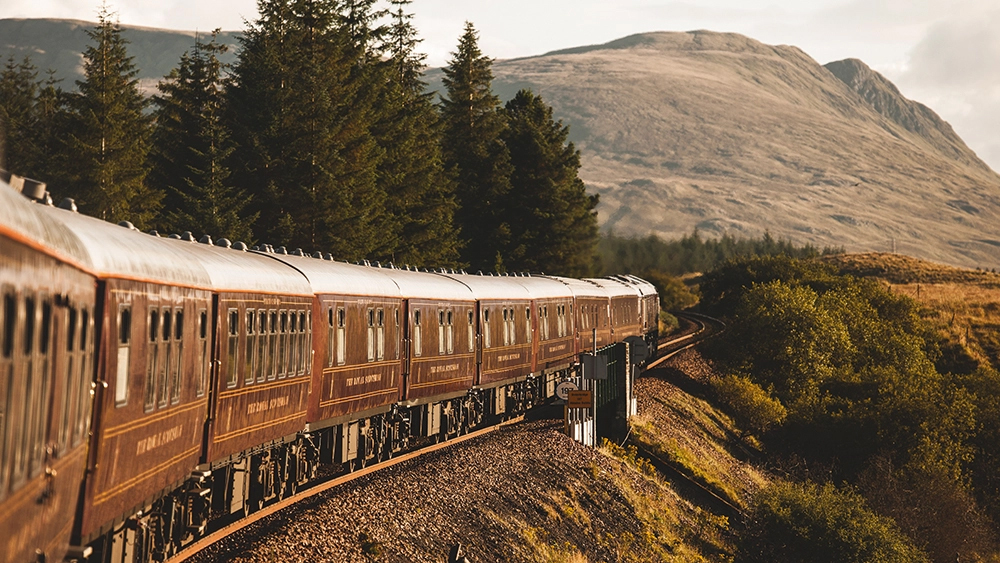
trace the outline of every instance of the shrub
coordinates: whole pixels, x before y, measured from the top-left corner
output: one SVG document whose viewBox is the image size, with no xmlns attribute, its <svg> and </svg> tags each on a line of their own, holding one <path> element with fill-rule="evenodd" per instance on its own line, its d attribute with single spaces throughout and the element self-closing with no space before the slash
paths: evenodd
<svg viewBox="0 0 1000 563">
<path fill-rule="evenodd" d="M 774 398 L 765 390 L 747 378 L 734 375 L 729 375 L 713 379 L 711 384 L 719 400 L 726 405 L 740 428 L 746 433 L 761 435 L 771 428 L 782 424 L 787 416 L 787 411 L 780 401 Z"/>
<path fill-rule="evenodd" d="M 830 484 L 819 486 L 810 483 L 802 485 L 778 482 L 761 491 L 755 499 L 749 526 L 740 539 L 737 563 L 926 563 L 929 559 L 899 529 L 893 520 L 879 515 L 870 510 L 862 497 L 852 491 L 840 490 Z"/>
</svg>

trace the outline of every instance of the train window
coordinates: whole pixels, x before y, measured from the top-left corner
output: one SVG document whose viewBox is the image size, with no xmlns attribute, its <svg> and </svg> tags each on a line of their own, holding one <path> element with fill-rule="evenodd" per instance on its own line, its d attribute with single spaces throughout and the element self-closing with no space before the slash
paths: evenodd
<svg viewBox="0 0 1000 563">
<path fill-rule="evenodd" d="M 284 378 L 289 370 L 289 356 L 290 348 L 288 344 L 289 335 L 288 316 L 288 311 L 281 310 L 279 314 L 280 321 L 279 326 L 280 332 L 278 338 L 278 358 L 277 365 L 279 378 Z"/>
<path fill-rule="evenodd" d="M 256 312 L 252 309 L 247 309 L 245 316 L 245 325 L 246 329 L 245 336 L 245 351 L 244 380 L 246 384 L 252 384 L 255 376 L 254 362 L 257 353 L 255 328 L 256 326 Z"/>
<path fill-rule="evenodd" d="M 232 388 L 237 385 L 238 371 L 237 367 L 238 357 L 239 314 L 237 308 L 229 308 L 227 317 L 227 375 L 226 382 L 227 388 Z"/>
<path fill-rule="evenodd" d="M 180 309 L 175 309 L 174 316 L 174 338 L 173 347 L 174 361 L 171 366 L 172 370 L 170 395 L 172 404 L 176 404 L 180 401 L 180 397 L 183 368 L 183 311 Z"/>
<path fill-rule="evenodd" d="M 277 345 L 278 347 L 278 312 L 270 309 L 269 314 L 268 359 L 267 380 L 274 380 L 276 377 L 278 354 Z"/>
<path fill-rule="evenodd" d="M 298 322 L 299 313 L 293 311 L 290 315 L 290 322 L 293 333 L 291 339 L 292 346 L 290 367 L 289 370 L 289 376 L 297 375 L 301 369 L 301 365 L 302 353 L 301 344 L 304 340 L 304 336 L 302 323 Z"/>
<path fill-rule="evenodd" d="M 332 307 L 328 307 L 328 325 L 326 367 L 332 367 L 335 360 L 334 358 L 335 348 L 335 336 L 334 311 Z"/>
<path fill-rule="evenodd" d="M 378 361 L 383 361 L 385 354 L 385 338 L 384 315 L 384 309 L 380 308 L 377 311 L 377 341 L 376 352 Z"/>
<path fill-rule="evenodd" d="M 308 374 L 311 370 L 311 313 L 299 312 L 299 319 L 300 345 L 300 357 L 299 372 L 303 374 Z"/>
<path fill-rule="evenodd" d="M 118 315 L 118 349 L 116 369 L 115 390 L 115 403 L 117 407 L 123 406 L 127 403 L 128 393 L 128 377 L 130 358 L 131 320 L 131 314 L 130 307 L 126 305 L 120 305 Z"/>
<path fill-rule="evenodd" d="M 169 382 L 172 370 L 174 366 L 172 360 L 173 358 L 170 338 L 172 331 L 172 313 L 170 309 L 165 308 L 162 313 L 163 318 L 162 327 L 162 346 L 164 349 L 163 357 L 157 378 L 158 387 L 157 385 L 158 406 L 162 408 L 168 404 L 169 400 Z"/>
<path fill-rule="evenodd" d="M 11 358 L 13 354 L 14 322 L 16 314 L 16 301 L 14 295 L 5 291 L 3 301 L 3 307 L 0 311 L 0 323 L 3 328 L 2 341 L 2 354 L 0 358 L 0 396 L 6 400 L 0 405 L 3 409 L 0 413 L 0 499 L 5 496 L 10 468 L 8 462 L 12 457 L 9 447 L 13 445 L 8 441 L 8 428 L 17 426 L 13 423 L 13 410 L 16 405 L 13 386 L 13 374 L 14 368 Z"/>
<path fill-rule="evenodd" d="M 375 318 L 373 309 L 369 308 L 367 311 L 367 359 L 370 363 L 375 360 Z"/>
<path fill-rule="evenodd" d="M 33 366 L 36 371 L 37 382 L 36 391 L 32 408 L 33 419 L 32 423 L 33 427 L 30 476 L 35 476 L 42 470 L 44 463 L 46 435 L 51 405 L 49 400 L 52 375 L 50 368 L 50 350 L 52 311 L 51 301 L 46 297 L 41 297 L 41 301 L 37 356 Z"/>
<path fill-rule="evenodd" d="M 419 309 L 414 311 L 413 344 L 413 352 L 414 356 L 420 356 L 422 352 L 421 317 L 421 313 Z"/>
<path fill-rule="evenodd" d="M 291 370 L 291 365 L 294 361 L 294 358 L 289 358 L 292 351 L 288 343 L 289 338 L 295 338 L 290 333 L 290 329 L 295 329 L 295 323 L 293 322 L 291 327 L 288 326 L 288 311 L 281 311 L 279 314 L 280 322 L 279 327 L 282 331 L 278 336 L 278 378 L 284 378 Z"/>
<path fill-rule="evenodd" d="M 451 310 L 446 311 L 446 341 L 447 353 L 451 355 L 454 351 L 454 341 L 453 318 L 453 314 Z"/>
<path fill-rule="evenodd" d="M 547 305 L 541 308 L 541 317 L 544 319 L 541 325 L 542 329 L 542 340 L 549 340 L 549 321 Z"/>
<path fill-rule="evenodd" d="M 438 337 L 439 349 L 439 354 L 445 354 L 445 316 L 444 311 L 439 309 L 438 313 L 439 325 Z"/>
<path fill-rule="evenodd" d="M 160 318 L 158 309 L 150 309 L 148 326 L 149 332 L 149 346 L 147 352 L 147 371 L 145 383 L 144 404 L 144 409 L 147 413 L 155 408 L 155 395 L 156 389 L 155 380 L 158 366 L 159 352 L 159 347 L 157 344 Z"/>
<path fill-rule="evenodd" d="M 531 344 L 532 338 L 532 331 L 531 320 L 530 307 L 525 307 L 525 324 L 526 342 Z"/>
<path fill-rule="evenodd" d="M 337 308 L 337 365 L 343 365 L 346 361 L 346 315 L 344 307 Z"/>
<path fill-rule="evenodd" d="M 473 353 L 476 349 L 476 314 L 469 310 L 469 351 Z"/>
<path fill-rule="evenodd" d="M 80 345 L 82 351 L 80 356 L 78 381 L 79 385 L 77 392 L 73 394 L 76 404 L 74 409 L 76 424 L 73 434 L 72 444 L 74 447 L 80 444 L 87 434 L 90 420 L 90 409 L 88 408 L 92 382 L 90 369 L 93 349 L 94 348 L 91 335 L 93 331 L 91 330 L 92 320 L 89 310 L 83 308 L 81 316 Z"/>
<path fill-rule="evenodd" d="M 67 358 L 66 363 L 67 367 L 62 396 L 56 414 L 60 418 L 57 427 L 58 434 L 57 439 L 58 449 L 60 453 L 64 451 L 69 441 L 72 428 L 72 422 L 70 397 L 72 396 L 76 374 L 74 363 L 80 352 L 74 353 L 74 347 L 78 330 L 78 311 L 70 306 L 67 311 L 66 343 Z M 79 350 L 82 351 L 82 342 Z"/>
<path fill-rule="evenodd" d="M 4 358 L 11 358 L 14 344 L 14 334 L 16 314 L 16 306 L 15 296 L 7 293 L 4 297 L 3 337 L 2 351 Z"/>
<path fill-rule="evenodd" d="M 29 297 L 24 300 L 23 316 L 19 319 L 16 328 L 31 329 L 22 331 L 22 339 L 25 345 L 23 358 L 16 358 L 29 365 L 21 366 L 25 373 L 21 376 L 24 383 L 22 391 L 18 393 L 14 400 L 11 416 L 13 432 L 11 447 L 13 455 L 12 481 L 16 485 L 23 480 L 27 470 L 28 452 L 31 415 L 30 410 L 33 393 L 33 381 L 29 355 L 33 339 L 34 325 L 34 300 Z"/>
<path fill-rule="evenodd" d="M 483 338 L 483 345 L 485 349 L 491 347 L 491 329 L 489 321 L 489 308 L 483 310 L 482 314 L 483 316 L 482 328 Z"/>
<path fill-rule="evenodd" d="M 257 381 L 261 382 L 265 380 L 267 371 L 267 348 L 268 344 L 267 317 L 267 311 L 263 309 L 257 310 L 258 326 L 257 337 L 258 343 L 257 366 L 256 371 L 257 377 Z"/>
<path fill-rule="evenodd" d="M 394 342 L 395 358 L 399 359 L 400 350 L 399 341 L 399 337 L 400 333 L 399 328 L 399 307 L 393 309 L 394 314 L 395 330 L 393 334 L 395 335 Z"/>
<path fill-rule="evenodd" d="M 508 319 L 508 311 L 505 307 L 502 312 L 503 320 L 503 341 L 504 345 L 510 345 L 510 339 Z"/>
<path fill-rule="evenodd" d="M 207 315 L 207 310 L 199 310 L 199 339 L 198 352 L 199 356 L 198 379 L 196 385 L 196 396 L 200 397 L 204 395 L 207 377 L 208 354 L 207 327 L 208 322 Z"/>
</svg>

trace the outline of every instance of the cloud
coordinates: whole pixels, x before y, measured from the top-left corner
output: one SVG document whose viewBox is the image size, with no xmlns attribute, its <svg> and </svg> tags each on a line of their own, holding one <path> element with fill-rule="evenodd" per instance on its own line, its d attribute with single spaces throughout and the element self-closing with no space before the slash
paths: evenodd
<svg viewBox="0 0 1000 563">
<path fill-rule="evenodd" d="M 931 107 L 953 126 L 956 131 L 978 155 L 995 169 L 1000 169 L 1000 142 L 995 133 L 1000 120 L 1000 36 L 996 31 L 1000 26 L 1000 8 L 946 19 L 931 26 L 923 37 L 911 51 L 904 71 L 893 78 L 904 94 Z"/>
</svg>

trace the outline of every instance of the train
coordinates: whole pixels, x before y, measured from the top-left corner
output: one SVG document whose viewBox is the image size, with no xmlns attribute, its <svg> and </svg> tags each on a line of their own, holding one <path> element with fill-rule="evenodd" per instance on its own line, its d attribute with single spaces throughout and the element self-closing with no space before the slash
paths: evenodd
<svg viewBox="0 0 1000 563">
<path fill-rule="evenodd" d="M 339 262 L 327 254 L 192 236 L 140 232 L 128 222 L 114 224 L 78 213 L 72 199 L 54 206 L 45 185 L 5 173 L 0 184 L 0 563 L 73 560 L 147 562 L 167 559 L 214 528 L 296 493 L 333 467 L 349 470 L 384 460 L 419 443 L 447 439 L 514 416 L 552 399 L 556 384 L 577 374 L 580 353 L 634 336 L 655 344 L 660 301 L 652 284 L 630 275 L 584 280 L 537 274 L 501 275 Z"/>
</svg>

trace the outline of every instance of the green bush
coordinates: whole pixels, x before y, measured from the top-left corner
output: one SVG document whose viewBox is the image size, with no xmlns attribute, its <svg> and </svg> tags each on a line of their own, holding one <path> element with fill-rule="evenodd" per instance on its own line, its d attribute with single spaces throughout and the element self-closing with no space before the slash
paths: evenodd
<svg viewBox="0 0 1000 563">
<path fill-rule="evenodd" d="M 739 427 L 745 432 L 752 434 L 762 434 L 771 428 L 782 424 L 787 416 L 787 410 L 778 400 L 774 398 L 765 390 L 747 378 L 734 375 L 729 375 L 713 379 L 711 384 L 719 400 L 728 407 L 731 414 L 736 420 Z"/>
<path fill-rule="evenodd" d="M 819 486 L 810 483 L 802 485 L 778 482 L 761 491 L 754 500 L 750 524 L 739 540 L 737 563 L 925 563 L 930 560 L 905 536 L 891 519 L 879 515 L 870 510 L 861 496 L 850 491 L 840 490 L 830 484 Z"/>
</svg>

